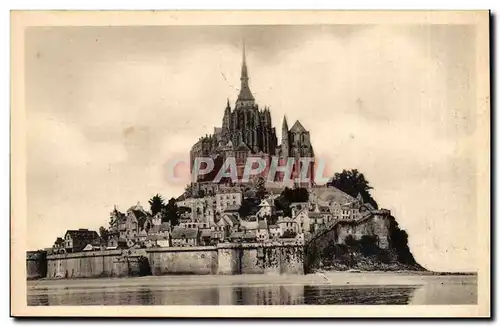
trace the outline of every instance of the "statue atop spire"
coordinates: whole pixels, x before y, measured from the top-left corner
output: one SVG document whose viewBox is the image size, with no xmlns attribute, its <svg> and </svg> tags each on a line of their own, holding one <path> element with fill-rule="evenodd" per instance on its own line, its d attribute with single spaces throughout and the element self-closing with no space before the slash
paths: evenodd
<svg viewBox="0 0 500 327">
<path fill-rule="evenodd" d="M 241 85 L 240 92 L 238 96 L 237 102 L 251 102 L 253 105 L 254 99 L 254 98 L 250 90 L 248 82 L 249 78 L 248 79 L 248 74 L 246 62 L 246 57 L 245 44 L 243 41 L 242 61 L 241 78 L 240 76 Z"/>
</svg>

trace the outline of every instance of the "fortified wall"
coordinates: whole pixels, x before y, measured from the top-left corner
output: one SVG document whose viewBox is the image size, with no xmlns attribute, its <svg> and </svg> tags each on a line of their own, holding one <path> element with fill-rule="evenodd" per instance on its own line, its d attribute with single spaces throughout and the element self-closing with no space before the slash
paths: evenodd
<svg viewBox="0 0 500 327">
<path fill-rule="evenodd" d="M 291 243 L 276 242 L 272 243 L 221 243 L 216 246 L 182 247 L 177 247 L 100 251 L 59 254 L 46 256 L 46 261 L 40 260 L 27 260 L 28 277 L 35 278 L 74 278 L 119 277 L 145 275 L 188 274 L 300 274 L 304 274 L 304 245 L 298 242 Z M 42 270 L 46 268 L 46 275 Z"/>
<path fill-rule="evenodd" d="M 28 280 L 42 278 L 47 275 L 47 258 L 46 252 L 42 251 L 28 251 L 27 254 L 26 260 L 27 278 Z"/>
</svg>

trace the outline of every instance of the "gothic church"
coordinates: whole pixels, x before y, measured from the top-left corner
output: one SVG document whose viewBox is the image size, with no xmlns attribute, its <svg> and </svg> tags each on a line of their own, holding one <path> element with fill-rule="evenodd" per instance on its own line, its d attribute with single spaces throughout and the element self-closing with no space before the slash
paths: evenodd
<svg viewBox="0 0 500 327">
<path fill-rule="evenodd" d="M 282 159 L 294 158 L 298 160 L 302 157 L 314 157 L 314 153 L 310 138 L 310 134 L 298 120 L 289 130 L 286 117 L 283 117 L 281 146 L 277 144 L 276 130 L 273 126 L 269 108 L 260 109 L 249 87 L 249 79 L 244 45 L 240 80 L 241 88 L 233 109 L 228 100 L 225 108 L 221 127 L 215 127 L 213 134 L 202 137 L 192 146 L 190 153 L 192 173 L 195 157 L 207 157 L 224 159 L 230 156 L 236 158 L 238 169 L 238 177 L 242 175 L 245 162 L 248 157 L 259 157 L 265 159 L 268 164 L 273 156 Z M 295 166 L 292 176 L 298 176 Z M 311 166 L 311 177 L 312 175 L 312 164 Z"/>
</svg>

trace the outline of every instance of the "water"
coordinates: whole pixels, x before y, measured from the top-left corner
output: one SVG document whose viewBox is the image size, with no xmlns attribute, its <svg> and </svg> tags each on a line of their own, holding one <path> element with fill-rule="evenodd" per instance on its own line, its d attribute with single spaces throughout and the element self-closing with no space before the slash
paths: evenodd
<svg viewBox="0 0 500 327">
<path fill-rule="evenodd" d="M 310 275 L 285 278 L 281 277 L 245 276 L 173 276 L 109 279 L 42 281 L 28 282 L 28 305 L 292 305 L 389 304 L 403 305 L 408 304 L 477 304 L 477 276 L 412 276 L 370 275 L 362 274 L 352 274 L 306 277 Z"/>
</svg>

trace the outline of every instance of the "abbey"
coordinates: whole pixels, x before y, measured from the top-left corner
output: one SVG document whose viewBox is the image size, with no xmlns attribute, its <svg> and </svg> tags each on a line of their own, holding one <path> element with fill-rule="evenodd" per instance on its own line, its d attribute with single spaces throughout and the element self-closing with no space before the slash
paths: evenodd
<svg viewBox="0 0 500 327">
<path fill-rule="evenodd" d="M 283 118 L 281 138 L 281 145 L 277 143 L 276 129 L 273 127 L 270 110 L 267 106 L 260 110 L 250 89 L 248 71 L 246 61 L 245 49 L 243 45 L 243 54 L 240 81 L 241 85 L 238 97 L 233 108 L 228 100 L 225 108 L 221 127 L 214 127 L 214 133 L 200 138 L 192 147 L 190 153 L 192 172 L 195 158 L 200 157 L 210 157 L 214 159 L 225 159 L 229 157 L 234 157 L 238 165 L 238 176 L 241 175 L 244 163 L 248 157 L 257 157 L 265 159 L 268 164 L 274 156 L 285 161 L 292 158 L 297 160 L 297 165 L 292 172 L 292 176 L 296 176 L 300 167 L 299 160 L 303 157 L 314 158 L 314 153 L 310 138 L 310 134 L 298 120 L 292 127 L 288 128 L 286 117 Z M 312 175 L 312 164 L 310 171 Z"/>
</svg>

